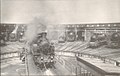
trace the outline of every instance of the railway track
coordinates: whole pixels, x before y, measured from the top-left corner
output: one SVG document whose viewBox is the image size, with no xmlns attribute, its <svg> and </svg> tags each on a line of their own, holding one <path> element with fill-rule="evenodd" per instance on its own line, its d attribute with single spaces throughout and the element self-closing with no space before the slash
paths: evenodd
<svg viewBox="0 0 120 76">
<path fill-rule="evenodd" d="M 119 65 L 115 65 L 118 66 L 120 66 L 120 64 L 120 63 L 120 62 L 117 61 L 113 59 L 100 56 L 89 54 L 83 53 L 73 52 L 67 51 L 63 51 L 55 54 L 66 57 L 74 57 L 79 54 L 81 55 L 79 56 L 86 57 L 90 57 L 97 58 L 103 60 L 103 62 L 107 62 L 111 64 L 113 64 L 118 63 Z"/>
<path fill-rule="evenodd" d="M 7 53 L 1 54 L 1 60 L 14 58 L 15 57 L 19 57 L 19 52 L 9 52 L 11 53 Z"/>
<path fill-rule="evenodd" d="M 106 57 L 108 57 L 111 56 L 109 57 L 113 56 L 114 58 L 114 54 L 110 54 L 107 56 L 106 54 L 105 57 L 102 57 L 101 55 L 101 57 L 99 56 L 99 52 L 101 54 L 103 54 L 101 53 L 105 51 L 100 51 L 104 48 L 104 46 L 102 47 L 96 48 L 98 49 L 87 48 L 86 44 L 79 43 L 73 44 L 75 45 L 67 43 L 65 45 L 68 45 L 64 47 L 64 45 L 62 45 L 60 46 L 62 47 L 61 50 L 55 52 L 57 56 L 66 57 L 71 57 L 75 58 L 75 56 L 79 54 L 86 57 L 94 57 L 99 58 L 103 59 L 102 58 L 107 62 L 112 62 L 113 63 L 117 61 L 115 60 L 114 60 L 107 58 Z M 18 57 L 19 57 L 19 52 L 12 52 L 10 53 L 6 53 L 1 55 L 1 58 L 2 60 L 10 58 L 9 59 L 11 58 Z M 60 59 L 59 57 L 57 60 L 60 64 L 65 65 L 70 65 L 75 66 L 75 64 L 70 64 L 75 62 L 74 61 L 74 60 L 70 62 L 71 61 L 63 58 Z M 45 63 L 44 66 L 45 70 L 48 70 L 46 67 Z M 70 69 L 68 68 L 72 66 L 69 66 L 67 67 L 66 68 Z M 28 63 L 25 64 L 27 64 L 26 68 L 28 65 Z M 119 56 L 119 55 L 120 54 L 116 55 Z M 96 54 L 98 55 L 93 55 Z M 110 51 L 109 53 L 111 53 Z M 71 69 L 70 71 L 72 71 Z"/>
</svg>

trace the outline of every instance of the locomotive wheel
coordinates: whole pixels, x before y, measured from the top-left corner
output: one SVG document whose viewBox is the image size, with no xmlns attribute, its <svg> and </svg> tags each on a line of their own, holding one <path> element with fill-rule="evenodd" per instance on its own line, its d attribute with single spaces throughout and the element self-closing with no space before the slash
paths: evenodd
<svg viewBox="0 0 120 76">
<path fill-rule="evenodd" d="M 40 62 L 39 67 L 42 71 L 44 69 L 44 65 L 45 64 L 41 63 Z"/>
<path fill-rule="evenodd" d="M 51 68 L 52 68 L 56 69 L 54 65 L 56 63 L 54 62 L 50 62 L 50 64 Z"/>
</svg>

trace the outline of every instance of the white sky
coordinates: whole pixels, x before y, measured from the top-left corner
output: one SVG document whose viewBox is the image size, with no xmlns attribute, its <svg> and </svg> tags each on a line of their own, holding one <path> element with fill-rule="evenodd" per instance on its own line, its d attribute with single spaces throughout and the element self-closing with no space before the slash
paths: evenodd
<svg viewBox="0 0 120 76">
<path fill-rule="evenodd" d="M 120 0 L 1 0 L 1 22 L 4 23 L 28 23 L 36 17 L 47 20 L 54 23 L 67 23 L 71 24 L 88 23 L 112 22 L 120 22 Z"/>
</svg>

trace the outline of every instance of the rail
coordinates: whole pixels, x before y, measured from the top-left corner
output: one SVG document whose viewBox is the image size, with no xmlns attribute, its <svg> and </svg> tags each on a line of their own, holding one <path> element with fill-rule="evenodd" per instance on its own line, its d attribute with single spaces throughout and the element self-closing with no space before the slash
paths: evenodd
<svg viewBox="0 0 120 76">
<path fill-rule="evenodd" d="M 84 53 L 77 52 L 69 51 L 61 51 L 59 50 L 55 52 L 57 55 L 65 56 L 74 57 L 76 56 L 83 57 L 95 58 L 100 59 L 104 62 L 102 63 L 110 63 L 116 66 L 119 66 L 120 68 L 120 62 L 119 62 L 116 60 L 111 59 L 109 58 L 96 55 Z"/>
<path fill-rule="evenodd" d="M 11 52 L 3 53 L 1 55 L 1 60 L 7 59 L 15 57 L 19 57 L 19 52 L 17 51 L 13 52 Z"/>
<path fill-rule="evenodd" d="M 65 56 L 73 57 L 77 56 L 82 57 L 97 58 L 100 59 L 105 63 L 109 62 L 110 63 L 115 65 L 116 66 L 120 66 L 120 62 L 119 62 L 116 60 L 111 59 L 109 58 L 96 55 L 84 53 L 77 52 L 69 51 L 61 51 L 59 50 L 55 52 L 57 56 L 58 55 Z M 19 57 L 19 52 L 17 51 L 13 52 L 11 52 L 3 53 L 1 55 L 1 60 L 15 57 Z"/>
<path fill-rule="evenodd" d="M 12 50 L 14 51 L 10 50 L 12 51 L 3 51 L 0 53 L 1 57 L 0 59 L 2 60 L 7 59 L 14 58 L 15 57 L 19 57 L 20 56 L 20 52 L 25 49 L 21 48 L 18 48 L 17 50 Z"/>
<path fill-rule="evenodd" d="M 60 56 L 56 55 L 56 58 L 58 62 L 62 65 L 69 71 L 73 74 L 71 75 L 75 75 L 76 71 L 77 62 L 76 65 L 74 65 L 70 62 L 66 60 Z"/>
</svg>

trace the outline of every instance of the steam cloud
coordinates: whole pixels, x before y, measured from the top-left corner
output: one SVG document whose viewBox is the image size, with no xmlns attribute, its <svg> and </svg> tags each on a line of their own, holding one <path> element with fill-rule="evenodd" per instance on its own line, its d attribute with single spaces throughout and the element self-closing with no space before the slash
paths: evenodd
<svg viewBox="0 0 120 76">
<path fill-rule="evenodd" d="M 34 21 L 30 21 L 32 22 L 27 25 L 27 30 L 25 34 L 25 36 L 27 40 L 27 41 L 31 43 L 37 35 L 37 34 L 47 30 L 47 22 L 44 22 L 46 21 L 40 18 L 37 18 L 37 17 L 32 20 Z"/>
<path fill-rule="evenodd" d="M 26 40 L 30 43 L 36 38 L 37 34 L 51 29 L 49 29 L 49 25 L 51 28 L 53 23 L 55 24 L 55 22 L 57 22 L 55 18 L 50 16 L 49 17 L 50 13 L 49 15 L 47 15 L 43 16 L 45 15 L 41 16 L 34 17 L 32 21 L 27 25 L 27 29 L 25 33 Z"/>
<path fill-rule="evenodd" d="M 33 20 L 28 24 L 26 34 L 25 32 L 25 36 L 27 40 L 27 41 L 31 43 L 37 35 L 37 34 L 42 32 L 43 31 L 50 30 L 54 30 L 50 28 L 54 27 L 55 24 L 60 23 L 61 20 L 65 20 L 62 18 L 64 18 L 64 15 L 60 15 L 59 12 L 61 12 L 61 9 L 57 10 L 56 9 L 58 8 L 54 7 L 54 3 L 50 1 L 41 1 L 40 6 L 42 6 L 38 9 L 40 9 L 40 13 L 33 15 Z M 68 7 L 69 5 L 69 3 L 65 2 L 66 6 L 64 7 Z M 67 21 L 68 20 L 69 22 L 69 16 L 66 20 Z M 62 7 L 62 5 L 59 6 Z M 65 10 L 70 10 L 68 9 L 67 9 Z M 61 18 L 58 17 L 63 17 Z M 58 29 L 59 31 L 59 28 Z"/>
</svg>

